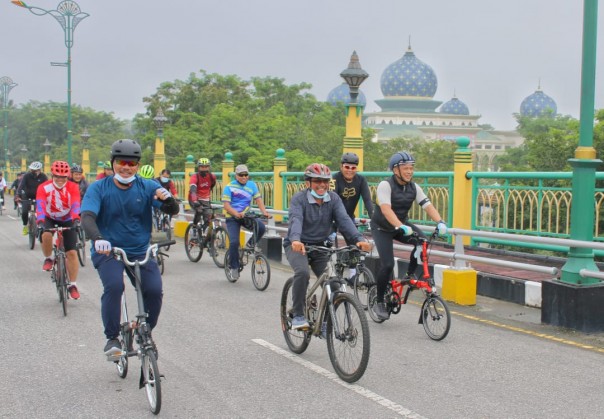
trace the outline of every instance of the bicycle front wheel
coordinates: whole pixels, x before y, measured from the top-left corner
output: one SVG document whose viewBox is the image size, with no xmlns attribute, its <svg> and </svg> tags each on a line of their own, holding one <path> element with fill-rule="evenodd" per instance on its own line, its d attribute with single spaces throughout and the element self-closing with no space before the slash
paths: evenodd
<svg viewBox="0 0 604 419">
<path fill-rule="evenodd" d="M 292 329 L 293 313 L 293 284 L 294 278 L 292 277 L 287 280 L 283 288 L 280 307 L 280 313 L 282 329 L 286 343 L 291 351 L 297 354 L 303 353 L 307 348 L 310 342 L 312 336 L 310 330 L 296 330 Z"/>
<path fill-rule="evenodd" d="M 363 309 L 367 309 L 368 305 L 368 293 L 371 286 L 375 284 L 375 280 L 373 274 L 367 267 L 364 266 L 357 270 L 354 280 L 354 294 L 360 302 Z"/>
<path fill-rule="evenodd" d="M 254 262 L 252 268 L 252 279 L 253 283 L 257 290 L 264 291 L 268 286 L 270 282 L 270 277 L 271 273 L 270 269 L 270 265 L 267 258 L 261 254 L 257 254 L 254 258 Z"/>
<path fill-rule="evenodd" d="M 147 348 L 144 353 L 141 360 L 142 364 L 143 383 L 149 404 L 151 412 L 157 415 L 161 409 L 161 379 L 155 354 L 152 348 Z"/>
<path fill-rule="evenodd" d="M 172 240 L 172 234 L 171 225 L 170 221 L 168 217 L 163 217 L 162 220 L 161 231 L 165 232 L 166 234 L 166 238 L 168 241 Z M 164 246 L 164 247 L 167 252 L 170 248 L 169 244 L 168 246 Z"/>
<path fill-rule="evenodd" d="M 363 309 L 357 299 L 347 293 L 338 293 L 333 302 L 333 310 L 335 318 L 337 324 L 334 324 L 332 317 L 327 312 L 327 346 L 330 359 L 335 371 L 342 380 L 350 383 L 355 382 L 363 376 L 368 364 L 370 352 L 370 339 L 368 323 Z"/>
<path fill-rule="evenodd" d="M 450 313 L 447 305 L 441 297 L 437 295 L 430 295 L 424 302 L 422 306 L 421 319 L 426 334 L 433 340 L 440 341 L 446 337 L 450 329 Z"/>
<path fill-rule="evenodd" d="M 228 236 L 224 228 L 220 226 L 213 228 L 211 243 L 210 241 L 210 251 L 214 262 L 218 268 L 224 268 L 224 259 L 228 249 L 229 244 L 228 240 Z"/>
<path fill-rule="evenodd" d="M 57 287 L 59 294 L 59 300 L 61 303 L 64 316 L 68 315 L 67 314 L 67 277 L 65 264 L 65 260 L 61 257 L 56 257 L 57 281 Z"/>
<path fill-rule="evenodd" d="M 78 228 L 77 231 L 77 240 L 76 247 L 78 259 L 81 266 L 83 267 L 85 266 L 86 258 L 86 243 L 84 235 L 84 232 L 82 228 Z"/>
<path fill-rule="evenodd" d="M 201 258 L 203 253 L 203 248 L 201 245 L 201 238 L 197 229 L 193 224 L 189 224 L 186 229 L 185 233 L 184 242 L 186 254 L 190 261 L 194 262 L 198 262 Z"/>
</svg>

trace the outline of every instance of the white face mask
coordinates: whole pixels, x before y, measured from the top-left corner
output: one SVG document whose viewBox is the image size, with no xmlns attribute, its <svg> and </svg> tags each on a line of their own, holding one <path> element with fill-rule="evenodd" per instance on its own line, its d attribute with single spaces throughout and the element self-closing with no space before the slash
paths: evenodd
<svg viewBox="0 0 604 419">
<path fill-rule="evenodd" d="M 170 179 L 166 177 L 160 177 L 161 182 L 165 183 L 169 181 Z"/>
<path fill-rule="evenodd" d="M 327 191 L 323 194 L 322 195 L 318 194 L 315 190 L 311 189 L 311 195 L 316 198 L 321 199 L 322 199 L 327 195 Z"/>
<path fill-rule="evenodd" d="M 124 185 L 128 185 L 131 183 L 135 180 L 135 175 L 132 176 L 128 178 L 125 178 L 120 175 L 117 173 L 115 173 L 114 176 L 115 179 L 120 183 Z"/>
<path fill-rule="evenodd" d="M 57 182 L 53 180 L 53 184 L 56 188 L 60 190 L 61 189 L 66 185 L 66 181 L 65 183 L 62 184 L 64 185 L 59 185 L 56 183 Z"/>
</svg>

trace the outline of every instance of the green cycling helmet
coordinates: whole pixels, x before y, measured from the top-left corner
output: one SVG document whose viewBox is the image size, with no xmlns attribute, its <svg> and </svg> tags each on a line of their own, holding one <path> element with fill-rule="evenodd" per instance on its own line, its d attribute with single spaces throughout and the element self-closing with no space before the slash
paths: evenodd
<svg viewBox="0 0 604 419">
<path fill-rule="evenodd" d="M 103 169 L 111 169 L 112 171 L 112 166 L 110 161 L 105 161 L 103 165 Z"/>
<path fill-rule="evenodd" d="M 142 177 L 146 179 L 152 179 L 154 176 L 154 170 L 153 166 L 149 165 L 145 165 L 140 168 L 140 172 L 139 172 L 141 176 Z"/>
</svg>

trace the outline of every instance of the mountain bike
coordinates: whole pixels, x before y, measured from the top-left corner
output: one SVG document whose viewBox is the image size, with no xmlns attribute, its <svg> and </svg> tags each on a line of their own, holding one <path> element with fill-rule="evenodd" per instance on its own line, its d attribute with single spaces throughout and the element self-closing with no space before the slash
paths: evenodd
<svg viewBox="0 0 604 419">
<path fill-rule="evenodd" d="M 79 262 L 82 267 L 84 267 L 86 262 L 86 243 L 84 230 L 81 225 L 79 220 L 75 222 L 76 238 L 76 250 Z"/>
<path fill-rule="evenodd" d="M 260 219 L 265 219 L 268 217 L 251 212 L 246 212 L 243 218 L 249 223 L 253 223 L 252 231 L 254 236 L 247 243 L 255 243 L 255 246 L 241 245 L 238 250 L 239 260 L 239 272 L 241 272 L 248 264 L 251 257 L 253 262 L 251 269 L 251 273 L 252 281 L 257 290 L 263 291 L 269 286 L 271 272 L 269 260 L 261 253 L 258 247 L 258 234 L 257 223 L 261 222 Z M 228 281 L 233 283 L 238 280 L 231 275 L 230 262 L 230 257 L 228 247 L 224 257 L 224 268 L 226 277 Z"/>
<path fill-rule="evenodd" d="M 214 208 L 209 222 L 204 221 L 196 224 L 191 223 L 187 226 L 184 239 L 185 245 L 185 251 L 190 261 L 197 262 L 201 259 L 204 249 L 208 249 L 209 253 L 217 267 L 224 268 L 224 257 L 228 249 L 228 237 L 226 231 L 222 226 L 220 220 L 216 214 L 222 210 Z M 210 239 L 206 240 L 209 232 Z"/>
<path fill-rule="evenodd" d="M 406 304 L 410 293 L 415 290 L 422 290 L 424 297 L 418 322 L 422 325 L 427 335 L 433 340 L 440 341 L 446 337 L 450 329 L 451 320 L 448 305 L 438 294 L 433 277 L 430 275 L 428 267 L 429 249 L 433 240 L 438 236 L 438 229 L 427 239 L 419 236 L 414 231 L 413 236 L 416 240 L 416 246 L 420 246 L 423 274 L 421 279 L 411 278 L 400 280 L 395 278 L 389 281 L 384 297 L 384 301 L 389 312 L 393 314 L 399 313 L 402 305 Z M 380 323 L 384 321 L 378 317 L 372 309 L 377 302 L 377 286 L 375 285 L 370 288 L 368 293 L 369 311 L 370 316 L 375 322 Z"/>
<path fill-rule="evenodd" d="M 368 322 L 363 309 L 355 296 L 346 292 L 346 282 L 337 276 L 333 255 L 340 253 L 350 252 L 350 247 L 335 249 L 327 247 L 306 245 L 306 252 L 325 252 L 331 256 L 324 273 L 308 288 L 305 301 L 305 315 L 311 328 L 303 330 L 292 329 L 293 314 L 293 277 L 288 279 L 285 284 L 282 293 L 280 311 L 282 329 L 287 345 L 294 353 L 301 354 L 306 350 L 313 336 L 326 339 L 330 360 L 338 376 L 343 380 L 350 383 L 357 381 L 362 377 L 368 364 L 370 352 L 370 338 Z"/>
<path fill-rule="evenodd" d="M 368 308 L 367 295 L 369 288 L 375 284 L 375 280 L 372 272 L 365 265 L 365 259 L 368 253 L 361 250 L 354 246 L 347 246 L 340 249 L 351 249 L 347 252 L 344 251 L 336 253 L 335 272 L 338 277 L 344 279 L 353 290 L 355 296 L 359 301 L 364 310 Z M 350 276 L 349 273 L 351 269 L 355 269 L 354 275 Z"/>
<path fill-rule="evenodd" d="M 163 212 L 158 208 L 153 207 L 153 227 L 156 232 L 165 232 L 168 239 L 169 240 L 173 239 L 172 238 L 171 216 Z M 167 252 L 170 247 L 169 245 L 164 248 Z"/>
<path fill-rule="evenodd" d="M 61 303 L 64 316 L 67 316 L 67 300 L 69 297 L 68 288 L 70 285 L 70 280 L 66 265 L 66 255 L 64 245 L 63 232 L 72 229 L 72 227 L 64 227 L 54 226 L 56 227 L 44 230 L 57 235 L 53 245 L 54 263 L 51 272 L 51 279 L 54 283 L 59 297 L 59 302 Z"/>
<path fill-rule="evenodd" d="M 140 266 L 144 265 L 156 256 L 159 248 L 172 245 L 176 242 L 174 240 L 152 244 L 148 247 L 145 258 L 141 260 L 129 261 L 124 250 L 115 246 L 112 251 L 117 260 L 121 260 L 134 277 L 138 308 L 138 313 L 132 321 L 128 316 L 126 294 L 122 294 L 120 333 L 119 338 L 122 348 L 121 352 L 107 358 L 115 362 L 119 377 L 126 378 L 129 366 L 129 358 L 136 356 L 141 360 L 141 373 L 139 381 L 139 388 L 144 388 L 151 412 L 159 415 L 162 401 L 161 392 L 161 380 L 162 376 L 159 371 L 157 363 L 157 349 L 151 335 L 151 330 L 146 320 L 147 314 L 144 307 L 141 280 Z M 133 347 L 136 342 L 137 348 Z"/>
</svg>

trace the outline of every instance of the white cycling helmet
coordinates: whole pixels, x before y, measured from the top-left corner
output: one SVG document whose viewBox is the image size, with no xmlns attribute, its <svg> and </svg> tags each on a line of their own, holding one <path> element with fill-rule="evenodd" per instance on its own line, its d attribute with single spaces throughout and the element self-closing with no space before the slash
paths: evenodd
<svg viewBox="0 0 604 419">
<path fill-rule="evenodd" d="M 32 170 L 42 170 L 43 166 L 43 164 L 42 163 L 38 161 L 34 161 L 29 165 L 29 169 Z"/>
</svg>

